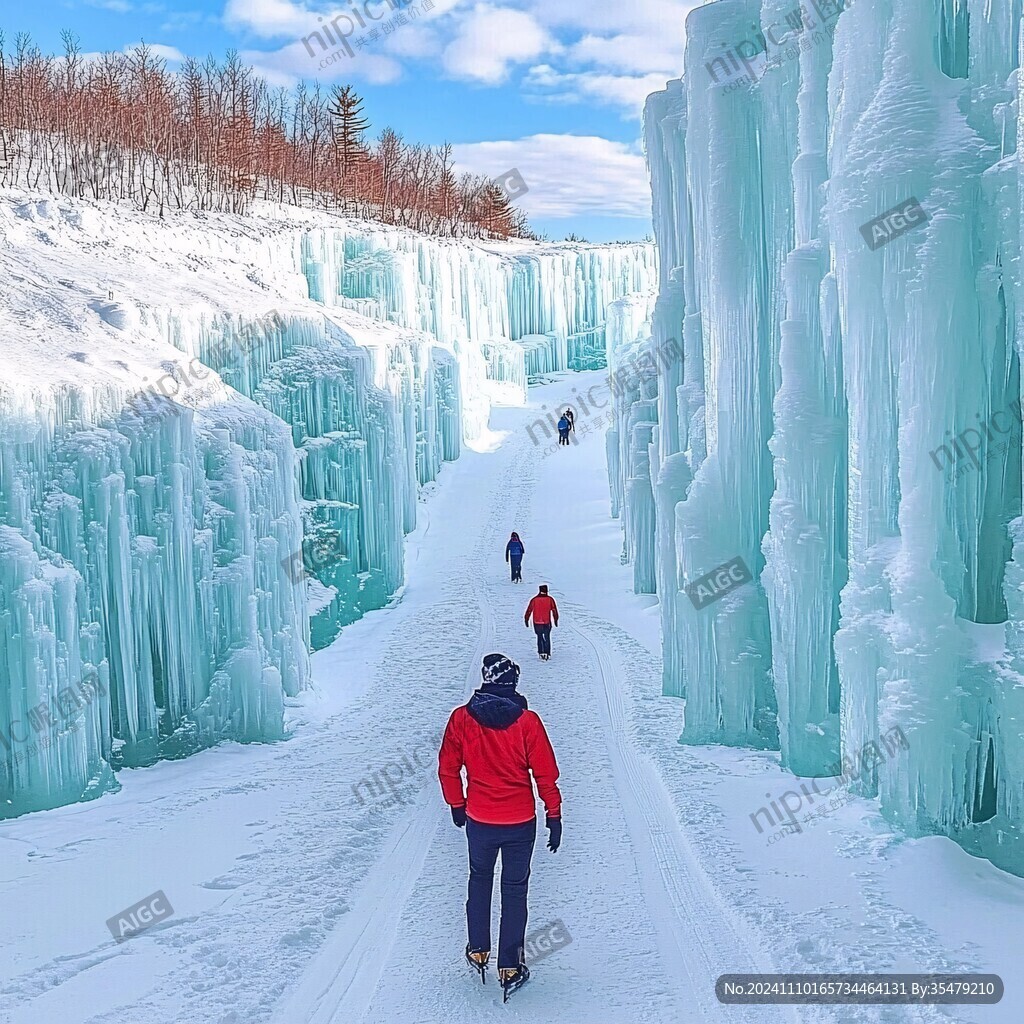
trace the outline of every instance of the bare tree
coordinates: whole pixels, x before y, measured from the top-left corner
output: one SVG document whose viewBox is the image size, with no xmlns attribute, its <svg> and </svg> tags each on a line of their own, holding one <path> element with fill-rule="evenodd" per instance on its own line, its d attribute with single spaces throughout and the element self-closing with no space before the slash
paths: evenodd
<svg viewBox="0 0 1024 1024">
<path fill-rule="evenodd" d="M 442 234 L 530 234 L 524 218 L 484 178 L 456 177 L 450 144 L 435 148 L 410 144 L 386 127 L 373 148 L 364 141 L 369 125 L 361 99 L 350 86 L 338 87 L 325 98 L 319 86 L 274 91 L 231 51 L 223 61 L 187 59 L 176 74 L 145 43 L 124 53 L 108 53 L 86 62 L 75 37 L 65 32 L 61 57 L 43 55 L 25 34 L 16 35 L 11 52 L 0 32 L 0 183 L 97 199 L 120 199 L 162 215 L 167 208 L 246 212 L 254 197 L 331 209 L 340 206 L 366 216 Z"/>
</svg>

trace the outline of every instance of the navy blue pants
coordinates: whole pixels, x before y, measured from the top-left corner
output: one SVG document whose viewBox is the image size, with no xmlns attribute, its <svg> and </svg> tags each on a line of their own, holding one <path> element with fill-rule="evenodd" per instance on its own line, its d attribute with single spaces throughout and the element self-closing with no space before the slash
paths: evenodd
<svg viewBox="0 0 1024 1024">
<path fill-rule="evenodd" d="M 537 640 L 538 654 L 551 654 L 551 635 L 552 627 L 551 623 L 542 625 L 534 623 Z"/>
<path fill-rule="evenodd" d="M 522 557 L 517 557 L 513 556 L 510 558 L 511 572 L 511 581 L 522 580 L 521 573 Z"/>
<path fill-rule="evenodd" d="M 523 960 L 527 915 L 527 896 L 531 862 L 537 829 L 536 818 L 518 825 L 497 825 L 480 823 L 469 818 L 466 827 L 469 851 L 470 873 L 466 906 L 469 944 L 472 951 L 489 951 L 491 947 L 490 918 L 495 864 L 500 850 L 501 856 L 501 908 L 497 968 L 516 968 Z"/>
<path fill-rule="evenodd" d="M 565 430 L 559 430 L 559 445 L 569 445 L 569 430 L 567 429 Z"/>
</svg>

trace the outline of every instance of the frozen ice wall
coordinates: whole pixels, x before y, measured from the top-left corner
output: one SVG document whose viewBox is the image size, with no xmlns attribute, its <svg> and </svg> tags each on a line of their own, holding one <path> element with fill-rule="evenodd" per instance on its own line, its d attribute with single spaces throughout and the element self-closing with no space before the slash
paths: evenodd
<svg viewBox="0 0 1024 1024">
<path fill-rule="evenodd" d="M 295 451 L 284 423 L 208 377 L 213 396 L 193 394 L 195 405 L 89 383 L 34 387 L 16 379 L 0 388 L 0 663 L 4 668 L 0 704 L 0 817 L 97 795 L 114 784 L 112 769 L 190 753 L 221 739 L 272 740 L 282 736 L 284 695 L 297 693 L 308 677 L 308 622 L 304 593 L 287 576 L 281 559 L 301 541 Z"/>
<path fill-rule="evenodd" d="M 622 296 L 653 292 L 657 261 L 651 244 L 596 246 L 583 245 L 485 244 L 445 240 L 361 224 L 334 222 L 328 227 L 304 230 L 298 245 L 298 266 L 308 283 L 309 297 L 333 311 L 350 310 L 390 326 L 418 355 L 401 363 L 402 381 L 391 387 L 403 416 L 421 421 L 419 444 L 432 471 L 418 475 L 420 485 L 433 477 L 442 458 L 456 458 L 462 440 L 473 440 L 485 429 L 492 401 L 522 404 L 529 376 L 603 365 L 606 324 L 610 310 Z M 322 584 L 347 596 L 321 608 L 312 619 L 314 647 L 332 638 L 342 626 L 369 608 L 378 607 L 401 585 L 401 546 L 385 502 L 375 525 L 365 521 L 363 533 L 390 539 L 394 572 L 376 572 L 383 562 L 372 557 L 346 565 L 361 575 L 339 580 L 334 559 L 314 572 Z M 321 494 L 319 486 L 307 493 L 314 477 L 304 474 L 304 497 L 311 502 L 346 500 L 365 512 L 368 506 L 352 493 Z M 322 503 L 313 507 L 321 548 L 329 550 L 339 523 L 324 527 Z M 282 402 L 272 407 L 289 422 L 295 422 L 295 411 Z M 427 428 L 434 422 L 444 427 L 444 455 L 439 454 L 438 435 Z M 358 437 L 369 438 L 371 452 L 382 432 L 358 430 Z M 322 442 L 318 440 L 313 462 L 322 457 Z M 415 500 L 415 485 L 406 490 L 407 500 Z M 362 346 L 365 331 L 356 331 L 356 341 Z M 242 388 L 264 404 L 261 394 Z M 297 420 L 306 429 L 307 417 Z"/>
<path fill-rule="evenodd" d="M 492 401 L 522 403 L 529 371 L 588 364 L 603 354 L 607 310 L 618 298 L 654 282 L 654 247 L 451 243 L 271 206 L 250 218 L 154 219 L 117 207 L 27 196 L 4 197 L 0 204 L 0 274 L 26 283 L 0 299 L 5 375 L 0 385 L 0 773 L 0 817 L 94 796 L 116 786 L 117 769 L 187 754 L 222 739 L 275 740 L 284 734 L 284 701 L 308 682 L 310 649 L 323 647 L 366 611 L 384 606 L 404 584 L 404 536 L 416 526 L 419 490 L 484 429 Z"/>
<path fill-rule="evenodd" d="M 1021 163 L 1017 153 L 1021 8 L 1012 0 L 939 4 L 923 0 L 795 7 L 791 3 L 720 0 L 688 15 L 684 77 L 648 99 L 644 123 L 659 254 L 659 289 L 646 346 L 682 339 L 682 361 L 659 360 L 656 378 L 616 404 L 620 432 L 613 461 L 615 500 L 625 508 L 626 546 L 641 591 L 657 586 L 664 624 L 665 692 L 685 698 L 683 741 L 779 746 L 785 764 L 801 775 L 852 774 L 889 817 L 913 834 L 941 833 L 1019 873 L 1024 872 L 1022 840 L 1024 528 L 1021 512 L 1020 271 Z M 755 576 L 697 611 L 685 590 L 687 584 L 738 555 Z M 653 481 L 653 503 L 637 493 L 638 472 Z"/>
<path fill-rule="evenodd" d="M 344 319 L 324 310 L 277 311 L 258 319 L 219 317 L 197 322 L 174 316 L 167 330 L 177 346 L 219 372 L 228 383 L 287 423 L 299 457 L 303 542 L 290 553 L 289 571 L 295 578 L 316 580 L 317 601 L 310 610 L 312 648 L 319 649 L 331 642 L 344 626 L 385 603 L 404 583 L 404 535 L 415 528 L 418 487 L 435 479 L 443 462 L 459 458 L 463 432 L 462 393 L 459 366 L 453 352 L 426 335 L 346 313 Z"/>
<path fill-rule="evenodd" d="M 0 704 L 0 740 L 4 756 L 0 814 L 13 814 L 96 795 L 115 783 L 113 769 L 186 754 L 224 738 L 269 741 L 283 736 L 283 698 L 297 693 L 308 678 L 308 646 L 322 647 L 365 611 L 383 606 L 404 582 L 403 538 L 416 524 L 417 486 L 435 478 L 442 462 L 459 456 L 463 429 L 458 368 L 453 355 L 426 337 L 352 317 L 343 325 L 316 309 L 259 316 L 153 311 L 103 302 L 105 317 L 148 345 L 153 372 L 128 389 L 88 380 L 34 389 L 27 378 L 0 390 L 0 648 L 9 681 Z"/>
<path fill-rule="evenodd" d="M 606 437 L 613 516 L 621 518 L 624 542 L 623 555 L 634 566 L 634 586 L 637 593 L 654 593 L 656 589 L 653 535 L 655 527 L 653 482 L 650 473 L 649 448 L 657 422 L 656 397 L 656 378 L 644 361 L 653 348 L 649 323 L 654 295 L 638 293 L 618 300 L 610 305 L 606 339 L 609 389 L 613 397 L 613 420 Z"/>
<path fill-rule="evenodd" d="M 582 244 L 474 243 L 439 239 L 386 229 L 372 230 L 358 224 L 305 234 L 301 253 L 311 297 L 328 305 L 344 306 L 428 334 L 455 351 L 468 393 L 524 401 L 527 376 L 560 370 L 601 368 L 604 364 L 604 334 L 609 304 L 625 295 L 653 290 L 656 277 L 655 246 L 644 243 L 596 246 Z M 479 402 L 466 408 L 466 438 L 476 437 L 486 424 L 487 406 Z M 511 354 L 521 348 L 522 359 Z"/>
</svg>

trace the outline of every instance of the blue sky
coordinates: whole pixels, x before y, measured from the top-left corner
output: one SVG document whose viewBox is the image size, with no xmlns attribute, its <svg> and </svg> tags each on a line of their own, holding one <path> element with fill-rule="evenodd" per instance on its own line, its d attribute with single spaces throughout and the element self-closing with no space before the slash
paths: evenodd
<svg viewBox="0 0 1024 1024">
<path fill-rule="evenodd" d="M 36 0 L 26 3 L 3 0 L 0 22 L 9 46 L 15 32 L 29 32 L 40 49 L 59 52 L 61 29 L 74 31 L 86 53 L 127 48 L 145 39 L 174 67 L 183 55 L 222 55 L 231 47 L 275 84 L 294 85 L 300 78 L 329 85 L 351 82 L 365 98 L 365 110 L 375 129 L 389 124 L 412 141 L 454 144 L 459 168 L 495 176 L 515 166 L 530 188 L 520 201 L 534 226 L 555 239 L 573 231 L 595 241 L 640 238 L 650 232 L 650 195 L 640 142 L 642 99 L 681 71 L 685 14 L 697 4 L 691 0 L 280 0 Z M 334 43 L 323 32 L 323 23 L 333 24 Z"/>
</svg>

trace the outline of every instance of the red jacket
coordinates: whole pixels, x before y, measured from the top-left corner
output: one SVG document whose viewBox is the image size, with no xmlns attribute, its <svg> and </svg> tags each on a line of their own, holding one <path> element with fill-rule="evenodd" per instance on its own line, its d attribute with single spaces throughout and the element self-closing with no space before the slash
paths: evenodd
<svg viewBox="0 0 1024 1024">
<path fill-rule="evenodd" d="M 547 625 L 553 622 L 556 627 L 559 619 L 557 606 L 553 598 L 544 594 L 538 594 L 532 598 L 526 610 L 525 621 L 528 626 L 531 614 L 535 625 Z"/>
<path fill-rule="evenodd" d="M 513 692 L 512 697 L 498 696 L 491 687 L 478 690 L 467 705 L 457 708 L 450 717 L 439 752 L 438 773 L 444 798 L 453 807 L 465 806 L 468 817 L 478 822 L 490 824 L 521 824 L 537 816 L 531 771 L 548 816 L 560 817 L 561 796 L 556 783 L 559 773 L 553 750 L 542 721 L 536 713 L 527 709 L 525 698 Z M 466 767 L 467 787 L 464 795 L 461 772 Z"/>
</svg>

